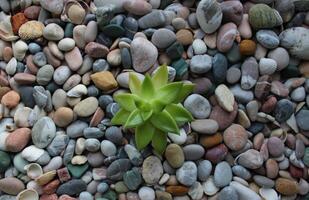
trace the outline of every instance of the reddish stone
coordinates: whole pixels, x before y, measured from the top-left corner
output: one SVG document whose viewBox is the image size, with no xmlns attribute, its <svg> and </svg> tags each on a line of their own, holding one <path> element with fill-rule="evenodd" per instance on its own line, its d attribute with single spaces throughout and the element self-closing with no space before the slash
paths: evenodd
<svg viewBox="0 0 309 200">
<path fill-rule="evenodd" d="M 215 164 L 221 162 L 226 156 L 228 152 L 228 148 L 223 144 L 219 144 L 221 145 L 218 145 L 210 149 L 206 152 L 205 157 L 207 159 L 213 163 Z"/>
<path fill-rule="evenodd" d="M 28 73 L 17 73 L 14 75 L 14 79 L 17 84 L 22 85 L 30 85 L 34 83 L 35 83 L 36 79 L 36 76 L 33 75 Z"/>
<path fill-rule="evenodd" d="M 289 171 L 292 177 L 297 178 L 302 178 L 303 176 L 303 169 L 299 168 L 296 167 L 291 164 L 290 163 L 289 170 Z"/>
<path fill-rule="evenodd" d="M 219 130 L 223 130 L 225 129 L 232 124 L 236 117 L 238 112 L 238 107 L 235 101 L 234 106 L 234 108 L 232 112 L 228 112 L 224 110 L 224 109 L 219 106 L 218 105 L 214 106 L 212 110 L 209 118 L 214 120 L 217 121 L 217 122 L 219 126 Z"/>
<path fill-rule="evenodd" d="M 33 57 L 32 55 L 28 55 L 26 58 L 26 60 L 27 70 L 28 68 L 30 72 L 35 75 L 38 71 L 38 67 L 33 63 Z"/>
<path fill-rule="evenodd" d="M 99 43 L 94 42 L 90 42 L 86 45 L 85 49 L 85 53 L 89 55 L 91 57 L 98 58 L 107 57 L 105 56 L 109 53 L 109 49 L 105 46 Z"/>
<path fill-rule="evenodd" d="M 41 8 L 42 7 L 38 6 L 32 5 L 34 6 L 27 7 L 24 11 L 25 16 L 30 19 L 34 20 L 38 19 L 38 18 Z"/>
<path fill-rule="evenodd" d="M 18 31 L 22 24 L 26 23 L 28 20 L 23 13 L 17 13 L 17 14 L 12 16 L 11 18 L 12 28 L 14 33 L 17 34 L 18 34 Z"/>
<path fill-rule="evenodd" d="M 16 107 L 19 103 L 20 101 L 20 97 L 19 93 L 15 92 L 17 91 L 11 90 L 2 97 L 1 102 L 3 105 L 11 109 L 12 108 Z"/>
<path fill-rule="evenodd" d="M 43 194 L 40 198 L 40 200 L 58 200 L 58 196 L 56 194 L 52 194 L 48 195 L 49 194 Z"/>
<path fill-rule="evenodd" d="M 177 185 L 179 186 L 167 186 L 165 191 L 173 195 L 174 196 L 181 196 L 186 195 L 186 194 L 189 190 L 189 188 L 186 188 L 188 187 Z"/>
<path fill-rule="evenodd" d="M 3 57 L 4 61 L 9 62 L 10 60 L 13 56 L 13 51 L 11 47 L 4 47 L 3 52 Z"/>
<path fill-rule="evenodd" d="M 287 87 L 282 83 L 279 81 L 273 81 L 271 84 L 271 92 L 276 95 L 282 97 L 287 97 L 289 95 L 289 91 Z"/>
<path fill-rule="evenodd" d="M 272 96 L 268 98 L 264 103 L 261 108 L 261 111 L 265 113 L 271 113 L 274 109 L 277 103 L 277 100 L 275 96 Z"/>
<path fill-rule="evenodd" d="M 6 72 L 1 71 L 0 80 L 0 86 L 9 86 L 9 84 L 7 76 L 5 73 Z"/>
<path fill-rule="evenodd" d="M 60 184 L 60 181 L 57 179 L 53 180 L 52 182 L 50 182 L 42 188 L 44 193 L 49 194 L 54 194 L 52 193 L 56 192 L 57 189 Z"/>
<path fill-rule="evenodd" d="M 93 116 L 90 122 L 90 126 L 89 124 L 90 127 L 95 127 L 100 123 L 104 116 L 104 111 L 99 107 L 98 107 Z"/>
<path fill-rule="evenodd" d="M 78 200 L 75 198 L 71 197 L 68 195 L 63 195 L 61 196 L 60 196 L 58 200 Z"/>
<path fill-rule="evenodd" d="M 268 96 L 269 92 L 270 92 L 271 84 L 270 85 L 271 80 L 271 76 L 267 75 L 264 75 L 260 77 L 259 78 L 256 84 L 255 88 L 254 93 L 257 99 L 263 99 Z"/>
<path fill-rule="evenodd" d="M 31 135 L 31 130 L 28 128 L 21 128 L 17 129 L 8 135 L 8 136 L 5 141 L 5 145 L 8 151 L 15 152 L 20 152 L 28 143 L 30 139 Z"/>
<path fill-rule="evenodd" d="M 69 172 L 67 168 L 65 167 L 57 170 L 57 174 L 59 178 L 59 179 L 61 182 L 65 182 L 71 179 L 70 173 Z"/>
<path fill-rule="evenodd" d="M 216 133 L 216 134 L 208 136 L 209 135 L 205 136 L 202 136 L 200 139 L 200 144 L 206 148 L 207 149 L 211 148 L 221 143 L 222 143 L 223 139 L 222 134 L 220 133 Z"/>
</svg>

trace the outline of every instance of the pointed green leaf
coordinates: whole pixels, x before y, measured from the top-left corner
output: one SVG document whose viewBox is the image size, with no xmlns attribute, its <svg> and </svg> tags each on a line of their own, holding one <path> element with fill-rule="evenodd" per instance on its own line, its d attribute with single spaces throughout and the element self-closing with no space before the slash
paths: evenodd
<svg viewBox="0 0 309 200">
<path fill-rule="evenodd" d="M 175 100 L 174 103 L 179 103 L 183 101 L 194 89 L 195 85 L 191 83 L 184 83 L 180 91 L 179 92 L 178 96 Z"/>
<path fill-rule="evenodd" d="M 151 78 L 147 73 L 141 87 L 141 93 L 140 95 L 142 98 L 149 99 L 153 98 L 155 94 L 155 91 L 154 86 L 152 82 Z"/>
<path fill-rule="evenodd" d="M 152 101 L 151 104 L 152 108 L 154 113 L 163 112 L 161 111 L 165 108 L 165 104 L 161 101 L 158 99 L 156 99 Z"/>
<path fill-rule="evenodd" d="M 153 82 L 155 88 L 157 89 L 167 84 L 168 80 L 168 70 L 166 65 L 160 67 L 159 68 L 153 76 L 152 78 Z"/>
<path fill-rule="evenodd" d="M 126 122 L 130 114 L 131 113 L 127 111 L 122 108 L 115 114 L 116 115 L 112 118 L 111 123 L 114 125 L 124 125 Z"/>
<path fill-rule="evenodd" d="M 152 115 L 153 111 L 151 110 L 149 111 L 141 111 L 141 115 L 144 121 L 147 121 Z"/>
<path fill-rule="evenodd" d="M 125 124 L 125 128 L 133 128 L 140 125 L 144 122 L 141 115 L 139 110 L 137 109 L 135 110 L 131 113 L 127 119 L 126 123 Z"/>
<path fill-rule="evenodd" d="M 159 130 L 157 130 L 156 129 L 155 134 L 152 139 L 152 145 L 154 149 L 158 154 L 162 155 L 164 152 L 166 148 L 167 142 L 167 133 L 165 133 Z"/>
<path fill-rule="evenodd" d="M 194 120 L 190 112 L 185 109 L 181 104 L 170 104 L 166 106 L 165 109 L 174 119 L 177 123 L 182 123 Z"/>
<path fill-rule="evenodd" d="M 155 132 L 155 128 L 153 127 L 151 123 L 146 122 L 146 123 L 139 126 L 135 129 L 135 139 L 137 147 L 140 150 L 146 147 L 151 141 Z"/>
<path fill-rule="evenodd" d="M 151 123 L 158 129 L 165 132 L 172 132 L 179 133 L 179 129 L 175 121 L 169 113 L 165 110 L 161 111 L 163 112 L 153 114 L 150 120 L 151 120 Z"/>
<path fill-rule="evenodd" d="M 156 100 L 157 99 L 158 99 L 163 102 L 163 103 L 167 105 L 168 104 L 172 103 L 178 97 L 179 93 L 181 90 L 183 83 L 181 82 L 175 82 L 166 85 L 160 88 L 157 92 Z"/>
<path fill-rule="evenodd" d="M 130 91 L 134 94 L 139 95 L 141 92 L 141 84 L 142 84 L 140 80 L 138 78 L 134 73 L 130 73 L 129 76 L 129 85 Z"/>
<path fill-rule="evenodd" d="M 122 93 L 120 94 L 116 94 L 114 98 L 117 103 L 124 109 L 128 111 L 132 111 L 136 109 L 136 106 L 134 100 L 133 94 L 126 93 Z"/>
</svg>

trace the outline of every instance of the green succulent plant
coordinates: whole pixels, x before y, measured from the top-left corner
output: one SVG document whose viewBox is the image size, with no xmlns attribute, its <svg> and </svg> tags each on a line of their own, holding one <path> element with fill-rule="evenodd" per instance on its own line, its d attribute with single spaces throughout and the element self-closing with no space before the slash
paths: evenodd
<svg viewBox="0 0 309 200">
<path fill-rule="evenodd" d="M 192 83 L 176 82 L 168 83 L 168 70 L 166 66 L 161 66 L 151 79 L 150 74 L 146 74 L 142 83 L 134 73 L 129 73 L 129 86 L 131 93 L 122 93 L 115 95 L 115 101 L 120 105 L 120 109 L 113 118 L 111 122 L 115 125 L 122 125 L 126 128 L 135 128 L 135 139 L 137 147 L 140 150 L 146 147 L 151 142 L 153 147 L 157 153 L 162 154 L 166 148 L 167 142 L 167 133 L 179 134 L 179 127 L 185 123 L 193 120 L 192 115 L 182 106 L 181 102 L 185 99 L 187 95 L 191 93 L 194 87 Z"/>
</svg>

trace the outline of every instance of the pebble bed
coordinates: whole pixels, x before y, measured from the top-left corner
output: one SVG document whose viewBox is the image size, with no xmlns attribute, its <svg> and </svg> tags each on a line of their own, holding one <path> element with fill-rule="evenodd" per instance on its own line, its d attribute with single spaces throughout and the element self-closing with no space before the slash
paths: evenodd
<svg viewBox="0 0 309 200">
<path fill-rule="evenodd" d="M 0 0 L 0 200 L 155 200 L 280 200 L 309 200 L 308 168 L 309 164 L 309 0 L 254 0 L 246 1 L 200 0 Z M 159 65 L 168 65 L 169 81 L 190 81 L 196 85 L 193 93 L 182 103 L 195 119 L 181 128 L 179 135 L 168 133 L 168 145 L 163 155 L 156 154 L 150 145 L 142 151 L 137 151 L 134 139 L 134 130 L 126 130 L 120 126 L 112 126 L 110 121 L 120 107 L 113 99 L 114 94 L 128 91 L 129 72 L 134 71 L 141 81 L 146 73 L 152 74 Z"/>
</svg>

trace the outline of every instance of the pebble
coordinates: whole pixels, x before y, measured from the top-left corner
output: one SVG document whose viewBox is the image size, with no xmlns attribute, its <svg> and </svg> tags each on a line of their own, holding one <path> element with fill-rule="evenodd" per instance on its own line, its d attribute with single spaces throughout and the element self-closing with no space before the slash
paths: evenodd
<svg viewBox="0 0 309 200">
<path fill-rule="evenodd" d="M 29 141 L 31 137 L 31 130 L 28 128 L 21 128 L 17 129 L 11 133 L 6 137 L 5 144 L 7 151 L 15 152 L 19 152 L 23 150 L 25 148 Z"/>
<path fill-rule="evenodd" d="M 176 177 L 178 181 L 182 184 L 186 186 L 192 186 L 196 180 L 197 178 L 197 167 L 194 162 L 190 161 L 186 161 L 176 172 Z"/>
<path fill-rule="evenodd" d="M 264 4 L 257 4 L 253 6 L 252 7 L 249 11 L 249 20 L 250 24 L 254 29 L 271 28 L 281 25 L 283 22 L 282 18 L 281 17 L 277 11 L 269 7 L 268 5 Z"/>
<path fill-rule="evenodd" d="M 190 71 L 197 74 L 203 74 L 209 71 L 212 67 L 212 58 L 210 56 L 206 55 L 196 55 L 192 57 L 190 63 Z"/>
<path fill-rule="evenodd" d="M 102 151 L 103 155 L 108 156 L 112 156 L 116 154 L 117 152 L 116 146 L 111 142 L 108 140 L 103 140 L 101 143 L 101 153 Z"/>
<path fill-rule="evenodd" d="M 195 144 L 191 144 L 189 145 L 185 145 L 187 146 L 183 147 L 183 151 L 185 156 L 185 160 L 198 160 L 203 157 L 204 153 L 205 155 L 205 151 L 204 149 L 201 145 Z"/>
<path fill-rule="evenodd" d="M 235 102 L 234 96 L 233 94 L 226 85 L 222 84 L 216 88 L 215 93 L 216 98 L 220 106 L 224 109 L 229 112 L 232 112 L 233 110 L 233 106 Z"/>
<path fill-rule="evenodd" d="M 141 29 L 153 28 L 154 27 L 159 27 L 165 24 L 166 20 L 166 18 L 164 12 L 161 10 L 153 10 L 153 11 L 145 15 L 138 19 L 138 24 Z"/>
<path fill-rule="evenodd" d="M 52 13 L 53 13 L 57 15 L 61 14 L 63 8 L 63 4 L 64 4 L 63 0 L 49 1 L 51 0 L 40 0 L 40 5 L 45 9 Z"/>
<path fill-rule="evenodd" d="M 75 105 L 73 111 L 79 116 L 83 117 L 87 117 L 93 114 L 96 110 L 98 106 L 98 100 L 94 97 L 89 97 L 81 101 Z"/>
<path fill-rule="evenodd" d="M 158 51 L 156 47 L 150 42 L 146 39 L 141 37 L 137 37 L 132 41 L 130 49 L 132 57 L 133 68 L 138 72 L 144 72 L 148 70 L 155 62 L 157 59 L 158 55 Z"/>
<path fill-rule="evenodd" d="M 275 32 L 270 30 L 260 30 L 256 33 L 256 37 L 259 43 L 264 47 L 268 49 L 273 49 L 279 46 L 280 41 L 279 38 Z"/>
<path fill-rule="evenodd" d="M 73 179 L 59 186 L 56 193 L 59 195 L 61 195 L 66 194 L 71 196 L 75 195 L 79 195 L 81 192 L 85 191 L 87 186 L 85 182 L 81 180 L 75 179 Z"/>
<path fill-rule="evenodd" d="M 251 189 L 243 185 L 242 184 L 235 181 L 233 181 L 230 183 L 230 187 L 234 188 L 236 191 L 238 195 L 238 198 L 241 199 L 248 199 L 257 200 L 261 200 L 260 196 L 254 191 Z"/>
<path fill-rule="evenodd" d="M 47 39 L 48 40 L 56 41 L 61 40 L 64 36 L 64 32 L 62 28 L 58 25 L 54 23 L 50 23 L 52 24 L 48 24 L 43 30 L 43 37 Z"/>
<path fill-rule="evenodd" d="M 64 51 L 68 51 L 72 50 L 75 46 L 75 41 L 73 39 L 69 38 L 66 38 L 62 39 L 59 41 L 58 46 L 59 50 Z"/>
<path fill-rule="evenodd" d="M 35 145 L 39 148 L 44 148 L 49 145 L 55 136 L 56 134 L 56 128 L 55 124 L 51 118 L 47 117 L 44 117 L 40 119 L 33 125 L 31 136 L 32 134 L 32 140 Z"/>
<path fill-rule="evenodd" d="M 268 58 L 261 58 L 259 62 L 259 71 L 261 75 L 270 75 L 274 73 L 277 69 L 277 62 L 275 60 Z"/>
<path fill-rule="evenodd" d="M 1 191 L 11 195 L 16 195 L 20 192 L 25 189 L 25 187 L 24 183 L 20 180 L 14 177 L 8 177 L 6 178 L 2 178 L 0 181 L 0 189 Z"/>
<path fill-rule="evenodd" d="M 294 195 L 298 192 L 298 188 L 297 184 L 293 181 L 285 178 L 278 178 L 276 181 L 275 186 L 276 190 L 280 193 L 284 195 L 285 195 L 289 196 Z"/>
<path fill-rule="evenodd" d="M 309 111 L 307 110 L 300 110 L 296 116 L 296 121 L 299 128 L 305 131 L 308 131 L 309 129 L 309 127 L 306 122 L 309 116 Z"/>
<path fill-rule="evenodd" d="M 191 123 L 191 128 L 195 131 L 202 134 L 206 134 L 210 135 L 216 133 L 218 131 L 219 127 L 217 121 L 210 119 L 202 119 L 200 120 L 196 120 Z"/>
<path fill-rule="evenodd" d="M 200 162 L 199 163 L 197 167 L 198 172 L 197 170 L 198 179 L 201 181 L 206 181 L 210 175 L 212 171 L 212 166 L 211 162 L 207 160 L 204 160 Z"/>
<path fill-rule="evenodd" d="M 155 156 L 148 156 L 144 161 L 142 167 L 142 174 L 144 181 L 148 184 L 157 184 L 163 174 L 163 167 L 160 160 Z"/>
<path fill-rule="evenodd" d="M 103 72 L 98 72 L 94 74 L 90 75 L 91 79 L 98 88 L 104 91 L 106 91 L 114 89 L 118 86 L 118 84 L 113 75 L 113 74 L 108 71 L 101 71 Z"/>
<path fill-rule="evenodd" d="M 83 63 L 83 59 L 80 51 L 77 47 L 75 47 L 70 51 L 66 52 L 64 55 L 66 61 L 69 67 L 72 71 L 77 71 L 81 67 Z"/>
<path fill-rule="evenodd" d="M 214 173 L 214 182 L 216 186 L 221 188 L 222 187 L 227 186 L 232 180 L 232 170 L 230 166 L 227 162 L 221 162 L 216 165 Z"/>
<path fill-rule="evenodd" d="M 279 122 L 283 122 L 290 118 L 294 110 L 293 103 L 287 99 L 283 99 L 279 101 L 278 101 L 275 108 L 274 112 L 274 116 L 277 121 Z"/>
<path fill-rule="evenodd" d="M 223 134 L 223 138 L 224 142 L 227 146 L 229 148 L 234 151 L 238 151 L 244 148 L 247 143 L 248 138 L 248 134 L 247 134 L 245 129 L 241 126 L 237 124 L 233 124 L 225 130 Z"/>
<path fill-rule="evenodd" d="M 207 46 L 206 45 L 202 39 L 195 39 L 192 44 L 193 51 L 195 55 L 198 55 L 205 54 L 207 50 Z"/>
<path fill-rule="evenodd" d="M 221 23 L 223 16 L 222 11 L 220 5 L 217 1 L 213 0 L 202 0 L 198 5 L 196 12 L 196 16 L 198 23 L 203 31 L 209 34 L 214 32 L 218 29 L 221 24 Z"/>
<path fill-rule="evenodd" d="M 219 200 L 235 200 L 239 199 L 238 194 L 234 188 L 230 186 L 227 186 L 225 187 L 219 192 L 218 197 Z"/>
<path fill-rule="evenodd" d="M 21 39 L 26 40 L 31 40 L 36 39 L 43 36 L 43 31 L 45 27 L 43 23 L 36 21 L 29 21 L 25 23 L 19 28 L 18 34 Z"/>
<path fill-rule="evenodd" d="M 155 193 L 153 189 L 149 187 L 145 186 L 144 186 L 140 188 L 138 192 L 138 197 L 142 200 L 155 200 Z"/>
<path fill-rule="evenodd" d="M 237 32 L 237 28 L 235 24 L 233 23 L 227 23 L 220 27 L 219 32 L 218 30 L 217 43 L 217 49 L 221 52 L 226 52 L 231 49 L 234 41 L 236 37 Z"/>
<path fill-rule="evenodd" d="M 176 34 L 172 31 L 168 29 L 164 28 L 162 28 L 157 30 L 153 33 L 153 34 L 151 38 L 151 42 L 158 48 L 160 49 L 164 49 L 171 45 L 172 43 L 176 41 Z"/>
<path fill-rule="evenodd" d="M 277 65 L 277 71 L 280 71 L 287 67 L 289 63 L 290 59 L 290 57 L 288 53 L 284 48 L 280 47 L 278 47 L 268 53 L 267 57 L 272 59 L 276 61 Z"/>
<path fill-rule="evenodd" d="M 194 117 L 198 119 L 204 119 L 208 117 L 211 111 L 211 107 L 207 99 L 202 96 L 198 94 L 193 94 L 189 96 L 185 99 L 184 106 L 193 116 Z"/>
</svg>

